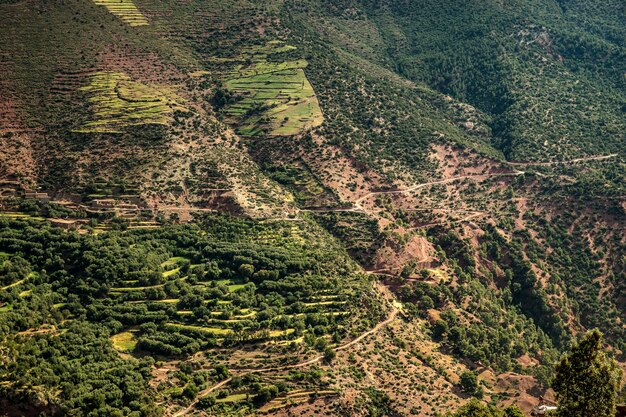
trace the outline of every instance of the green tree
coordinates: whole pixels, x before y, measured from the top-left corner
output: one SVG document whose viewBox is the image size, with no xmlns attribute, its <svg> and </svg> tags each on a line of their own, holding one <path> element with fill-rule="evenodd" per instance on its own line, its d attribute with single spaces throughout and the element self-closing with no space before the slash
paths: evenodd
<svg viewBox="0 0 626 417">
<path fill-rule="evenodd" d="M 222 381 L 222 380 L 226 379 L 231 375 L 230 372 L 226 366 L 227 365 L 221 364 L 217 364 L 214 369 L 215 370 L 215 374 L 218 380 Z"/>
<path fill-rule="evenodd" d="M 503 417 L 503 413 L 495 407 L 489 406 L 480 401 L 476 399 L 472 399 L 471 401 L 462 407 L 455 413 L 446 415 L 449 417 Z"/>
<path fill-rule="evenodd" d="M 472 399 L 469 403 L 459 409 L 456 413 L 446 415 L 449 417 L 525 417 L 525 415 L 517 406 L 513 405 L 509 406 L 502 411 L 495 407 L 487 405 L 476 399 Z"/>
<path fill-rule="evenodd" d="M 278 388 L 274 385 L 269 385 L 260 388 L 255 396 L 254 396 L 253 400 L 255 404 L 260 405 L 264 404 L 276 397 L 278 394 Z"/>
<path fill-rule="evenodd" d="M 241 264 L 238 269 L 241 274 L 244 278 L 248 278 L 252 276 L 254 272 L 254 266 L 249 264 Z"/>
<path fill-rule="evenodd" d="M 216 397 L 210 394 L 208 395 L 203 397 L 198 400 L 198 407 L 201 409 L 206 409 L 210 408 L 216 404 Z"/>
<path fill-rule="evenodd" d="M 504 409 L 505 416 L 508 417 L 525 417 L 525 415 L 517 406 L 513 405 L 511 405 Z"/>
<path fill-rule="evenodd" d="M 330 364 L 336 356 L 336 353 L 331 347 L 327 346 L 324 350 L 324 354 L 323 358 L 325 362 Z"/>
<path fill-rule="evenodd" d="M 188 383 L 183 390 L 182 395 L 187 398 L 192 399 L 196 397 L 199 391 L 198 387 L 192 382 Z"/>
<path fill-rule="evenodd" d="M 616 361 L 608 357 L 602 346 L 603 335 L 596 329 L 585 334 L 569 354 L 563 357 L 556 368 L 556 374 L 551 387 L 555 390 L 559 408 L 556 416 L 563 417 L 614 417 L 616 410 L 616 397 L 620 388 L 622 371 L 618 366 Z"/>
<path fill-rule="evenodd" d="M 475 397 L 480 398 L 483 396 L 483 391 L 481 387 L 476 373 L 472 371 L 466 371 L 461 374 L 460 379 L 460 385 L 464 392 Z"/>
</svg>

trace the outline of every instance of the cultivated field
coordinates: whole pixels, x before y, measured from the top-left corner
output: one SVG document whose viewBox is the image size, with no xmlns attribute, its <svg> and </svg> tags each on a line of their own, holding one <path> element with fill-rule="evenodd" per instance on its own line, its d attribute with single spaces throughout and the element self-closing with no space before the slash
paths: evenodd
<svg viewBox="0 0 626 417">
<path fill-rule="evenodd" d="M 323 116 L 316 95 L 304 72 L 308 63 L 304 60 L 269 61 L 270 54 L 279 56 L 294 50 L 294 47 L 277 42 L 270 42 L 264 47 L 247 49 L 243 55 L 252 64 L 239 66 L 227 76 L 226 87 L 240 99 L 226 109 L 226 114 L 240 123 L 238 132 L 245 136 L 254 136 L 264 133 L 274 136 L 288 136 L 297 134 L 307 129 L 318 126 L 323 122 Z"/>
<path fill-rule="evenodd" d="M 119 72 L 102 72 L 92 73 L 88 77 L 90 84 L 79 89 L 88 95 L 94 113 L 93 119 L 83 124 L 76 132 L 91 133 L 99 132 L 120 133 L 127 127 L 154 124 L 166 125 L 169 117 L 175 110 L 186 111 L 179 103 L 183 101 L 167 88 L 151 86 L 130 80 L 126 74 Z"/>
<path fill-rule="evenodd" d="M 137 26 L 144 26 L 149 24 L 147 19 L 138 9 L 132 0 L 93 0 L 96 5 L 105 6 L 109 12 L 117 16 L 125 22 L 134 27 Z"/>
</svg>

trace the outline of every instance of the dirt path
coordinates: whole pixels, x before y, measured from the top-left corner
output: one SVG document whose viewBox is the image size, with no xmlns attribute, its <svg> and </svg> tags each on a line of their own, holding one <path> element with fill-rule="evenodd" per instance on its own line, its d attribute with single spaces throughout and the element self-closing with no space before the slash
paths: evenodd
<svg viewBox="0 0 626 417">
<path fill-rule="evenodd" d="M 466 222 L 470 220 L 482 216 L 490 214 L 485 211 L 473 211 L 469 214 L 468 214 L 462 218 L 455 220 L 447 220 L 429 223 L 414 227 L 406 228 L 406 230 L 410 231 L 422 229 L 428 227 L 447 224 L 456 224 Z M 448 210 L 447 213 L 455 213 L 455 210 Z"/>
<path fill-rule="evenodd" d="M 440 185 L 467 179 L 487 178 L 524 175 L 524 171 L 516 170 L 512 172 L 471 175 L 466 175 L 418 184 L 404 189 L 383 191 L 374 191 L 366 194 L 355 201 L 353 207 L 348 208 L 308 209 L 297 210 L 301 212 L 356 212 L 371 213 L 372 211 L 364 208 L 362 204 L 367 199 L 380 195 L 389 195 L 410 193 L 419 189 L 436 185 Z M 391 311 L 386 319 L 351 341 L 334 348 L 335 352 L 346 350 L 369 336 L 378 332 L 395 319 L 399 311 L 392 303 Z M 252 369 L 233 369 L 229 371 L 238 375 L 278 371 L 308 366 L 320 362 L 323 358 L 323 354 L 299 363 L 279 367 Z M 595 160 L 603 160 L 615 157 L 619 154 L 586 157 L 565 161 L 543 162 L 508 162 L 512 166 L 543 166 L 569 164 Z M 201 398 L 231 382 L 234 376 L 232 376 L 220 382 L 199 392 L 195 400 L 185 408 L 171 415 L 173 417 L 182 417 L 193 410 Z M 467 221 L 484 214 L 484 212 L 476 211 L 455 222 Z M 368 273 L 393 276 L 390 274 L 381 271 L 368 271 Z"/>
<path fill-rule="evenodd" d="M 362 204 L 365 200 L 379 195 L 400 194 L 409 193 L 429 186 L 446 184 L 457 181 L 467 179 L 476 179 L 481 178 L 485 179 L 494 177 L 515 176 L 526 174 L 524 171 L 516 170 L 512 172 L 484 174 L 467 175 L 455 177 L 418 184 L 404 189 L 383 191 L 374 191 L 366 194 L 355 201 L 353 207 L 345 208 L 313 209 L 305 209 L 299 211 L 320 212 L 356 212 L 371 213 L 371 210 L 366 210 Z M 588 161 L 596 161 L 609 159 L 617 157 L 620 154 L 614 153 L 615 154 L 586 157 L 583 157 L 565 161 L 535 162 L 508 162 L 509 165 L 522 167 L 529 166 L 544 166 L 573 164 Z M 536 174 L 540 176 L 544 175 Z"/>
<path fill-rule="evenodd" d="M 508 162 L 509 165 L 516 166 L 542 166 L 561 165 L 565 165 L 572 164 L 589 161 L 596 161 L 610 159 L 618 156 L 617 152 L 613 154 L 597 156 L 583 157 L 565 161 L 534 162 Z"/>
<path fill-rule="evenodd" d="M 388 316 L 384 321 L 380 322 L 374 327 L 351 341 L 332 349 L 336 352 L 344 350 L 360 342 L 367 337 L 378 332 L 395 319 L 399 311 L 395 305 L 391 302 L 391 310 Z M 235 372 L 239 375 L 255 373 L 278 371 L 308 366 L 319 362 L 323 359 L 324 355 L 319 355 L 311 359 L 295 364 L 278 367 L 254 369 L 231 369 L 231 373 Z M 177 412 L 171 415 L 173 417 L 180 417 L 185 415 L 194 409 L 199 399 L 220 388 L 228 384 L 234 378 L 232 376 L 198 393 L 196 399 L 188 406 L 184 409 Z"/>
<path fill-rule="evenodd" d="M 518 176 L 526 173 L 523 171 L 516 170 L 512 172 L 502 173 L 467 175 L 422 183 L 403 189 L 383 191 L 376 191 L 370 192 L 359 198 L 354 202 L 354 206 L 349 208 L 309 209 L 301 209 L 300 212 L 360 212 L 368 214 L 376 213 L 374 211 L 366 209 L 362 206 L 362 202 L 372 197 L 379 195 L 402 194 L 413 192 L 419 189 L 435 185 L 447 184 L 453 182 L 466 179 L 470 179 L 481 178 L 485 179 L 493 177 Z"/>
<path fill-rule="evenodd" d="M 516 171 L 505 173 L 482 174 L 474 175 L 467 175 L 455 177 L 423 183 L 412 186 L 405 189 L 384 191 L 371 192 L 361 197 L 355 201 L 355 207 L 363 211 L 362 202 L 367 199 L 377 195 L 400 194 L 409 193 L 419 189 L 435 185 L 439 185 L 446 184 L 457 181 L 467 179 L 482 178 L 486 179 L 492 177 L 517 176 L 525 174 L 525 172 L 517 170 Z"/>
</svg>

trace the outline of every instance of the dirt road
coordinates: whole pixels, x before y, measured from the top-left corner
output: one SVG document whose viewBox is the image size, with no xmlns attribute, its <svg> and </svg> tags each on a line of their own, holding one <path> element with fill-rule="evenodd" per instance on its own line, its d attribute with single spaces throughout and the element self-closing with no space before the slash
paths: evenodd
<svg viewBox="0 0 626 417">
<path fill-rule="evenodd" d="M 360 342 L 367 337 L 378 332 L 395 319 L 399 311 L 395 305 L 391 302 L 391 311 L 385 320 L 379 323 L 371 329 L 352 340 L 332 349 L 336 352 L 344 350 Z M 323 359 L 323 355 L 319 355 L 311 359 L 295 364 L 278 367 L 255 369 L 232 369 L 230 373 L 237 373 L 237 375 L 277 371 L 309 366 L 319 362 Z M 224 380 L 199 392 L 195 400 L 185 408 L 171 415 L 173 417 L 180 417 L 185 415 L 194 409 L 199 399 L 228 384 L 233 378 L 232 376 Z"/>
</svg>

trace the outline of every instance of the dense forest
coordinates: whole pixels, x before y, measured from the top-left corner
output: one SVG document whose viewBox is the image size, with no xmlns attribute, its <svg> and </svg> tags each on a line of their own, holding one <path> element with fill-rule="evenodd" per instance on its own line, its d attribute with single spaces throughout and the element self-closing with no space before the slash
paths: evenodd
<svg viewBox="0 0 626 417">
<path fill-rule="evenodd" d="M 338 247 L 329 247 L 311 226 L 296 228 L 278 224 L 263 225 L 252 221 L 218 216 L 207 218 L 195 225 L 166 227 L 158 230 L 109 232 L 97 235 L 80 235 L 34 221 L 1 220 L 0 235 L 2 278 L 0 327 L 5 351 L 1 372 L 6 398 L 43 398 L 66 413 L 83 415 L 125 415 L 127 407 L 138 415 L 158 415 L 147 381 L 155 358 L 186 356 L 202 350 L 253 343 L 271 339 L 294 340 L 306 335 L 314 346 L 316 339 L 328 335 L 337 342 L 348 336 L 348 332 L 368 328 L 376 312 L 355 310 L 367 281 Z M 137 359 L 122 359 L 114 348 L 117 334 L 131 335 L 131 343 L 123 349 L 137 354 Z"/>
</svg>

